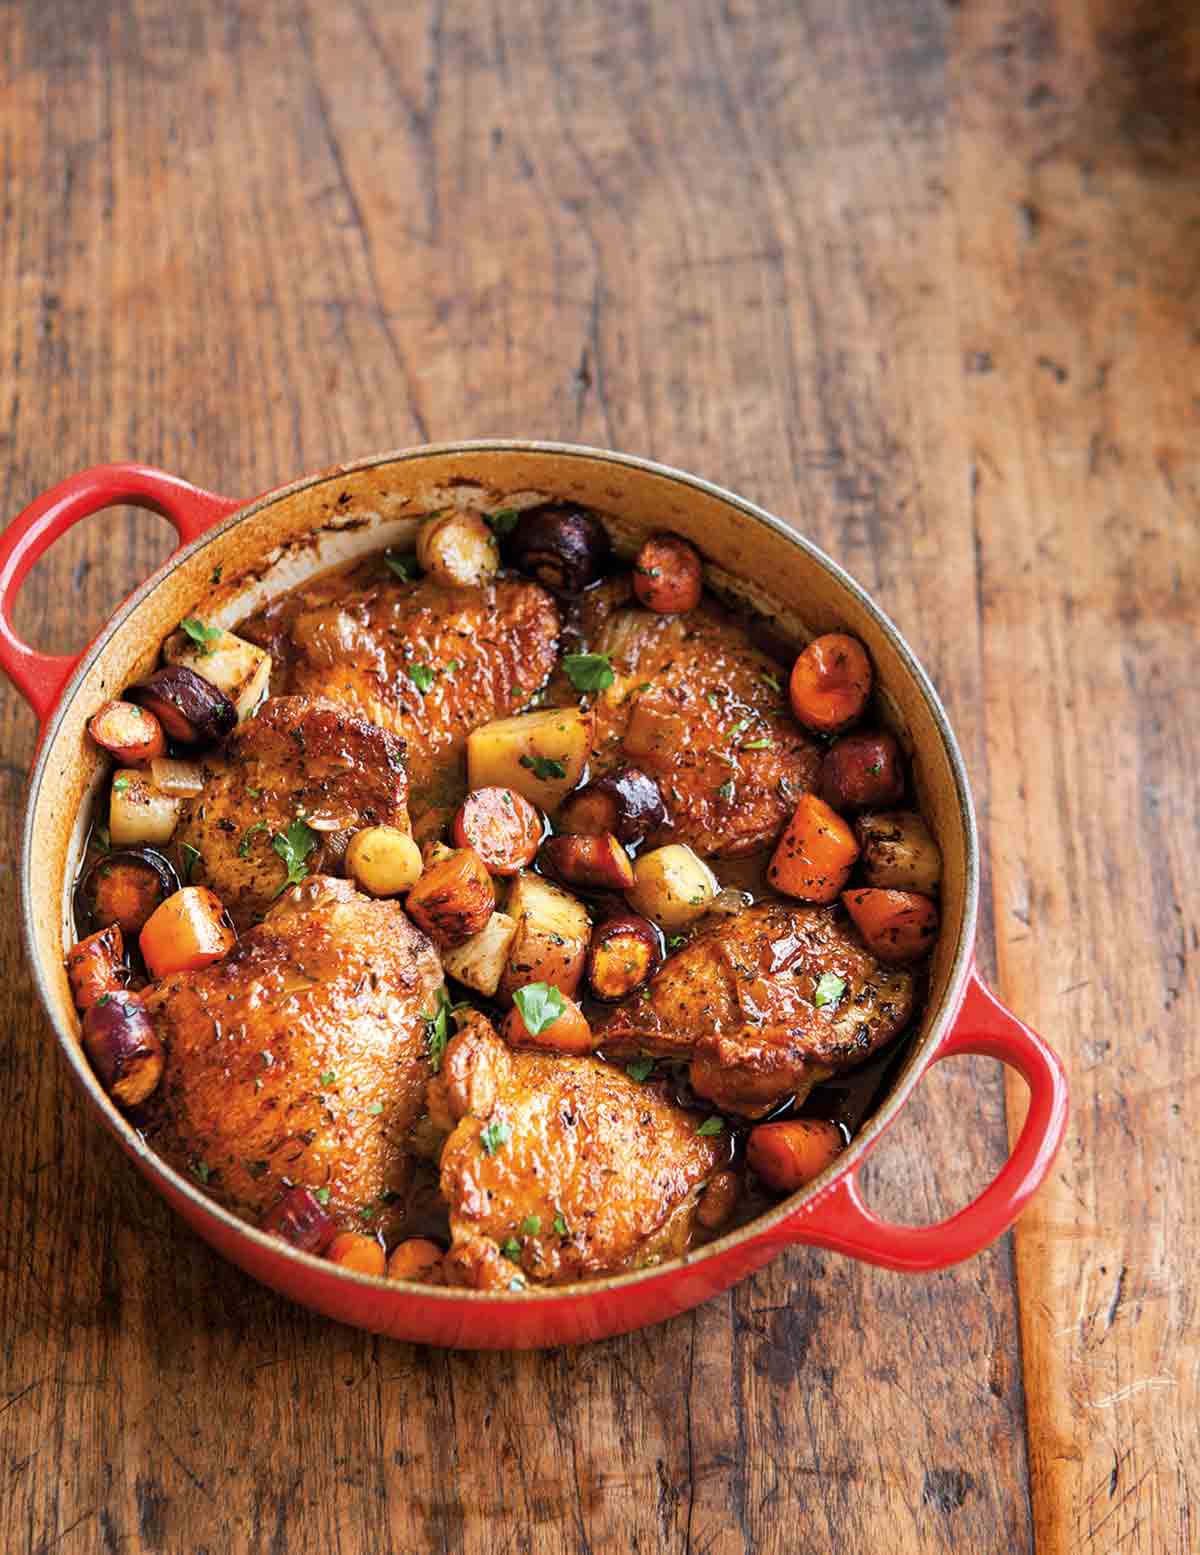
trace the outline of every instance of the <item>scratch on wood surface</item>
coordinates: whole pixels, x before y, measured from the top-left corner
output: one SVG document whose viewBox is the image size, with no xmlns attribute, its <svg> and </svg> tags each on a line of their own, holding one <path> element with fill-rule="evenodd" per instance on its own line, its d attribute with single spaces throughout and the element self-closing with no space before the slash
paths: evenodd
<svg viewBox="0 0 1200 1555">
<path fill-rule="evenodd" d="M 1089 1407 L 1096 1409 L 1108 1409 L 1148 1389 L 1169 1389 L 1177 1386 L 1177 1380 L 1169 1376 L 1142 1378 L 1113 1392 L 1091 1401 Z"/>
</svg>

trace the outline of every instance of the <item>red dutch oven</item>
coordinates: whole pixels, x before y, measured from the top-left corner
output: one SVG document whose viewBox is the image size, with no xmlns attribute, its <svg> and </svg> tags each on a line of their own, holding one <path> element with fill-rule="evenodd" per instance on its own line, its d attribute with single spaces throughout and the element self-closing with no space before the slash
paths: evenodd
<svg viewBox="0 0 1200 1555">
<path fill-rule="evenodd" d="M 963 758 L 932 685 L 895 627 L 842 569 L 778 518 L 694 476 L 619 454 L 562 445 L 488 441 L 427 447 L 377 456 L 304 479 L 245 504 L 198 489 L 177 478 L 136 464 L 94 468 L 65 481 L 29 506 L 0 536 L 0 665 L 40 718 L 41 738 L 30 776 L 20 867 L 23 931 L 38 990 L 75 1081 L 140 1170 L 201 1236 L 237 1265 L 285 1295 L 339 1320 L 403 1339 L 470 1348 L 537 1347 L 596 1340 L 684 1312 L 751 1273 L 785 1247 L 812 1244 L 908 1273 L 938 1269 L 974 1255 L 1006 1231 L 1046 1175 L 1065 1130 L 1068 1093 L 1061 1065 L 1046 1044 L 994 998 L 974 968 L 979 846 Z M 797 637 L 842 628 L 864 639 L 875 662 L 885 715 L 911 755 L 915 786 L 944 852 L 942 927 L 924 1016 L 891 1089 L 843 1155 L 819 1179 L 763 1216 L 682 1259 L 587 1284 L 521 1293 L 480 1293 L 398 1284 L 347 1272 L 260 1232 L 219 1207 L 156 1156 L 104 1094 L 84 1056 L 62 961 L 71 939 L 70 894 L 83 843 L 84 812 L 104 773 L 104 760 L 84 734 L 91 712 L 154 665 L 163 638 L 189 613 L 229 626 L 273 593 L 363 551 L 410 542 L 420 514 L 445 504 L 464 485 L 476 486 L 491 508 L 530 490 L 584 503 L 604 514 L 618 550 L 627 555 L 652 530 L 671 528 L 701 548 L 712 583 L 774 616 Z M 931 1063 L 962 1055 L 984 1055 L 1015 1067 L 1030 1088 L 1028 1114 L 1012 1153 L 990 1185 L 965 1209 L 937 1224 L 917 1228 L 887 1222 L 866 1207 L 857 1182 L 862 1165 Z M 180 547 L 79 656 L 46 656 L 22 642 L 12 627 L 12 605 L 29 568 L 67 528 L 107 507 L 130 504 L 164 515 L 178 532 Z"/>
</svg>

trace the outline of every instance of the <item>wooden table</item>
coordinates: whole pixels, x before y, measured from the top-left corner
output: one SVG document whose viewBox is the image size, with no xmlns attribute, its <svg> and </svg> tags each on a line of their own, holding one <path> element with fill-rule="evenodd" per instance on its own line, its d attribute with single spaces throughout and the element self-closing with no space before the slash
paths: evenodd
<svg viewBox="0 0 1200 1555">
<path fill-rule="evenodd" d="M 382 0 L 131 0 L 128 4 L 0 3 L 0 437 L 4 515 L 78 466 L 132 456 L 245 495 L 342 457 L 433 438 L 506 433 L 610 444 L 697 470 L 787 515 L 855 572 L 907 631 L 945 697 L 972 770 L 989 857 L 980 957 L 1009 1002 L 1058 1044 L 1074 1080 L 1073 1127 L 1052 1179 L 1010 1240 L 938 1278 L 904 1278 L 802 1250 L 678 1322 L 575 1353 L 444 1355 L 360 1335 L 294 1310 L 219 1262 L 142 1186 L 67 1087 L 18 945 L 13 858 L 34 722 L 12 695 L 0 696 L 0 875 L 11 896 L 1 929 L 0 1544 L 13 1552 L 706 1552 L 1179 1552 L 1200 1547 L 1197 1306 L 1197 622 L 1200 399 L 1200 30 L 1185 0 L 1127 7 L 1110 0 L 717 0 L 387 4 Z M 872 1201 L 889 1214 L 924 1221 L 966 1202 L 1002 1161 L 1023 1100 L 988 1063 L 957 1063 L 931 1075 L 871 1169 Z M 37 569 L 19 623 L 43 646 L 76 647 L 168 547 L 166 525 L 124 513 L 93 521 Z"/>
</svg>

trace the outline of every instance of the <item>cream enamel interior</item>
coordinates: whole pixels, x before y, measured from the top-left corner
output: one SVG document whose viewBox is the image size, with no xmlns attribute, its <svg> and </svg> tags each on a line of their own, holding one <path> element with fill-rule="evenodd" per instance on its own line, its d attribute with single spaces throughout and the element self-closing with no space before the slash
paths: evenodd
<svg viewBox="0 0 1200 1555">
<path fill-rule="evenodd" d="M 779 1225 L 864 1152 L 897 1110 L 929 1061 L 959 1001 L 973 949 L 977 887 L 977 848 L 970 796 L 960 755 L 933 688 L 895 628 L 843 571 L 782 521 L 692 476 L 621 455 L 557 445 L 489 442 L 451 445 L 384 454 L 307 479 L 253 502 L 171 560 L 125 604 L 83 658 L 51 719 L 32 774 L 21 868 L 25 931 L 38 985 L 74 1074 L 143 1169 L 162 1175 L 214 1216 L 234 1220 L 154 1156 L 105 1096 L 78 1047 L 78 1026 L 63 965 L 71 887 L 82 842 L 81 812 L 105 765 L 85 735 L 87 719 L 100 703 L 153 667 L 164 637 L 189 613 L 228 625 L 272 594 L 355 554 L 411 540 L 416 516 L 450 505 L 519 506 L 544 493 L 585 503 L 609 518 L 619 549 L 627 552 L 651 530 L 671 529 L 697 544 L 719 589 L 747 598 L 796 638 L 841 627 L 859 636 L 869 647 L 889 712 L 910 754 L 922 808 L 932 822 L 944 853 L 943 924 L 922 1024 L 892 1092 L 833 1169 L 801 1193 L 729 1237 L 744 1238 Z M 635 1281 L 661 1269 L 616 1278 Z M 726 1245 L 726 1237 L 692 1259 Z M 505 1299 L 473 1292 L 478 1300 Z"/>
</svg>

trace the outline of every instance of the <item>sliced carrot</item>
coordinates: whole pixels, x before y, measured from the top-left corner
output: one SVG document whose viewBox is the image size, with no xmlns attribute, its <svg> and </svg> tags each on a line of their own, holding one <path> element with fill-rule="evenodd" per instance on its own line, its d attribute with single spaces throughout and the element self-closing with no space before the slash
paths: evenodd
<svg viewBox="0 0 1200 1555">
<path fill-rule="evenodd" d="M 425 1238 L 410 1238 L 398 1244 L 387 1261 L 387 1277 L 391 1280 L 405 1280 L 431 1284 L 443 1284 L 443 1250 L 437 1243 Z"/>
<path fill-rule="evenodd" d="M 123 960 L 123 937 L 119 925 L 112 924 L 74 944 L 67 957 L 67 971 L 74 1001 L 80 1012 L 85 1011 L 105 995 L 109 995 L 124 987 L 126 971 Z"/>
<path fill-rule="evenodd" d="M 828 733 L 837 732 L 861 716 L 870 693 L 873 677 L 870 659 L 860 640 L 846 634 L 834 633 L 815 638 L 796 659 L 791 675 L 789 689 L 792 710 L 798 721 L 813 730 Z"/>
<path fill-rule="evenodd" d="M 890 889 L 870 888 L 842 892 L 842 901 L 868 947 L 880 960 L 892 964 L 900 964 L 919 959 L 930 951 L 936 939 L 939 923 L 938 909 L 929 898 L 917 893 Z"/>
<path fill-rule="evenodd" d="M 329 1243 L 324 1256 L 330 1261 L 355 1272 L 368 1275 L 383 1276 L 386 1271 L 386 1257 L 383 1246 L 372 1237 L 357 1232 L 341 1232 Z"/>
<path fill-rule="evenodd" d="M 140 934 L 139 945 L 148 970 L 157 979 L 175 972 L 198 970 L 224 957 L 236 942 L 236 933 L 219 899 L 206 887 L 188 886 L 170 896 L 151 915 Z"/>
<path fill-rule="evenodd" d="M 88 722 L 88 731 L 95 742 L 110 752 L 124 765 L 140 766 L 165 754 L 166 744 L 163 728 L 153 713 L 133 703 L 122 700 L 110 700 L 103 705 Z"/>
<path fill-rule="evenodd" d="M 651 536 L 641 547 L 635 560 L 633 575 L 634 591 L 640 602 L 649 609 L 658 613 L 671 614 L 689 611 L 699 603 L 702 591 L 702 564 L 699 554 L 689 542 L 670 533 Z"/>
<path fill-rule="evenodd" d="M 781 892 L 805 901 L 823 903 L 834 901 L 844 886 L 860 850 L 852 829 L 831 807 L 814 794 L 804 794 L 772 857 L 768 870 L 768 881 Z"/>
<path fill-rule="evenodd" d="M 829 1121 L 793 1119 L 774 1123 L 761 1124 L 752 1129 L 746 1147 L 746 1163 L 769 1187 L 780 1193 L 791 1193 L 815 1179 L 836 1157 L 844 1146 L 843 1135 L 836 1125 Z"/>
<path fill-rule="evenodd" d="M 524 796 L 513 789 L 500 786 L 486 786 L 472 790 L 457 812 L 453 825 L 453 838 L 458 847 L 474 849 L 493 875 L 510 876 L 531 863 L 536 855 L 544 830 L 541 814 Z"/>
<path fill-rule="evenodd" d="M 500 1035 L 513 1047 L 534 1047 L 572 1055 L 586 1055 L 594 1051 L 597 1041 L 582 1010 L 574 1000 L 545 984 L 534 984 L 516 992 L 514 1006 L 502 1023 Z M 531 1029 L 522 1011 L 522 994 L 537 991 L 538 1024 L 536 1031 Z M 547 1000 L 551 1001 L 550 1010 L 561 1004 L 560 1012 L 546 1020 Z M 526 1007 L 532 1010 L 535 1006 L 531 1001 Z"/>
</svg>

